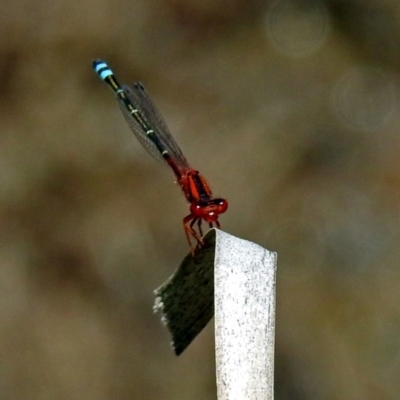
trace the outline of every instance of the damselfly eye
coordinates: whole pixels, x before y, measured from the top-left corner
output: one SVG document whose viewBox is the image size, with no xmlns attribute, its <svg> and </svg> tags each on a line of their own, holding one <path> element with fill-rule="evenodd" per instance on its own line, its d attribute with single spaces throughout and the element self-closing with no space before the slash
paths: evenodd
<svg viewBox="0 0 400 400">
<path fill-rule="evenodd" d="M 228 202 L 224 199 L 216 199 L 218 202 L 218 213 L 221 214 L 225 212 L 228 208 Z"/>
</svg>

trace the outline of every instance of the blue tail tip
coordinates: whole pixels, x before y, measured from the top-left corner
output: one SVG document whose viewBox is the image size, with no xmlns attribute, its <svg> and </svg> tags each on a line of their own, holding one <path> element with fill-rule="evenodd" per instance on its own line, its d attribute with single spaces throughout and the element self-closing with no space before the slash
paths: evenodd
<svg viewBox="0 0 400 400">
<path fill-rule="evenodd" d="M 94 70 L 102 80 L 106 80 L 108 77 L 113 76 L 113 72 L 105 61 L 100 59 L 98 59 L 93 61 L 93 68 Z"/>
</svg>

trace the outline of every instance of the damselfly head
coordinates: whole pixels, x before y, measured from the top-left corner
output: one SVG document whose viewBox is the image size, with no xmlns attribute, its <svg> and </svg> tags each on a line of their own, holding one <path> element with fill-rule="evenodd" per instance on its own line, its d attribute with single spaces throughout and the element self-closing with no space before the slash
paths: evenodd
<svg viewBox="0 0 400 400">
<path fill-rule="evenodd" d="M 190 207 L 190 212 L 197 218 L 199 218 L 209 223 L 216 222 L 220 214 L 224 213 L 228 207 L 228 202 L 224 199 L 218 198 L 214 199 L 204 202 L 196 203 L 192 203 Z"/>
</svg>

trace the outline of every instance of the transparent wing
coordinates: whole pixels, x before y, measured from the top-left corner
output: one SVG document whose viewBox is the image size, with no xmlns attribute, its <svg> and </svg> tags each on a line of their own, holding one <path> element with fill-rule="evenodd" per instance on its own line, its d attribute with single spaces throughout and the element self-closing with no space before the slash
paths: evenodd
<svg viewBox="0 0 400 400">
<path fill-rule="evenodd" d="M 161 151 L 168 151 L 174 162 L 178 166 L 183 169 L 191 168 L 179 147 L 173 138 L 165 122 L 148 95 L 142 84 L 135 82 L 132 88 L 126 85 L 122 85 L 127 101 L 121 98 L 117 94 L 117 100 L 123 114 L 129 126 L 144 148 L 156 159 L 165 162 L 163 157 Z M 157 138 L 158 146 L 146 132 L 151 129 Z M 136 119 L 128 107 L 129 102 L 134 109 L 138 110 Z M 162 149 L 160 152 L 160 145 Z"/>
</svg>

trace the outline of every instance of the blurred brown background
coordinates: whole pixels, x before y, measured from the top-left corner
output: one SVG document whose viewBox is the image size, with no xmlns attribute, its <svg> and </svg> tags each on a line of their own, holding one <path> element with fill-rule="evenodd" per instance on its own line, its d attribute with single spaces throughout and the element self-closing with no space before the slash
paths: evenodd
<svg viewBox="0 0 400 400">
<path fill-rule="evenodd" d="M 208 327 L 179 359 L 170 351 L 168 334 L 152 311 L 153 290 L 172 273 L 188 250 L 180 220 L 189 210 L 169 171 L 156 163 L 141 147 L 128 128 L 108 88 L 96 76 L 90 66 L 93 58 L 106 59 L 122 82 L 143 81 L 190 162 L 210 181 L 215 194 L 229 199 L 230 209 L 220 218 L 224 230 L 278 252 L 276 367 L 276 399 L 399 399 L 400 384 L 400 285 L 399 252 L 400 180 L 399 132 L 400 6 L 397 0 L 335 0 L 230 0 L 180 0 L 2 1 L 0 17 L 0 248 L 0 399 L 216 399 L 212 325 Z"/>
</svg>

